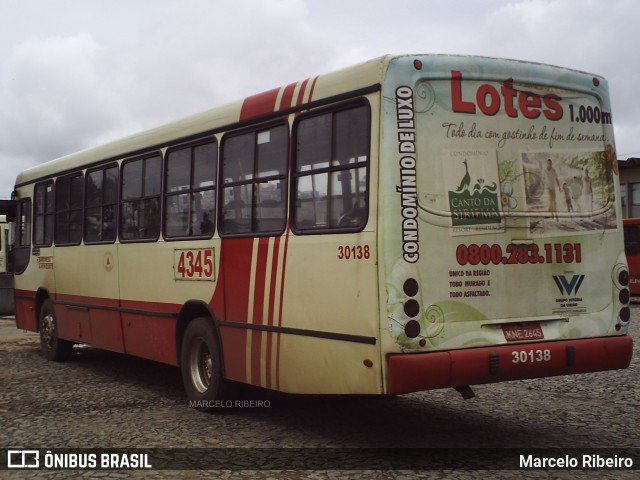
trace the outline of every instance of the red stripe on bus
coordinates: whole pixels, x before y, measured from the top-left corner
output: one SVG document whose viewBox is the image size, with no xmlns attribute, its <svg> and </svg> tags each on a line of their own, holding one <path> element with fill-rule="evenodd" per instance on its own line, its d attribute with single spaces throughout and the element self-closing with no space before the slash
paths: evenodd
<svg viewBox="0 0 640 480">
<path fill-rule="evenodd" d="M 265 237 L 257 238 L 258 244 L 255 275 L 253 312 L 250 312 L 254 324 L 263 324 L 264 304 L 264 297 L 266 284 L 267 268 L 267 262 L 269 238 Z M 261 362 L 262 338 L 263 332 L 259 331 L 253 331 L 251 345 L 251 383 L 259 386 L 261 383 Z"/>
<path fill-rule="evenodd" d="M 281 275 L 279 303 L 278 326 L 282 326 L 283 310 L 285 290 L 286 265 L 290 232 L 290 225 L 288 222 L 284 237 L 285 237 L 284 242 L 285 242 L 282 261 L 282 271 Z M 275 383 L 274 388 L 279 390 L 280 380 L 280 365 L 281 335 L 277 335 L 275 375 Z M 305 79 L 300 87 L 297 102 L 298 106 L 303 102 L 306 89 L 307 88 L 309 79 Z M 313 98 L 313 94 L 318 76 L 316 76 L 312 83 L 308 101 L 311 102 Z M 268 345 L 272 345 L 270 341 Z M 268 381 L 272 381 L 271 377 Z"/>
<path fill-rule="evenodd" d="M 20 296 L 31 297 L 35 299 L 36 293 L 35 291 L 30 290 L 16 289 L 18 288 L 14 289 L 14 292 L 16 296 Z"/>
<path fill-rule="evenodd" d="M 316 76 L 313 81 L 311 87 L 309 95 L 309 100 L 310 102 L 313 96 L 317 81 L 319 77 L 320 76 Z"/>
<path fill-rule="evenodd" d="M 282 326 L 284 298 L 286 269 L 287 258 L 290 229 L 288 224 L 285 233 L 285 242 L 282 263 L 282 267 L 281 282 L 279 303 L 278 326 Z M 275 369 L 276 373 L 275 384 L 275 388 L 279 389 L 280 358 L 281 340 L 281 335 L 278 335 L 277 339 L 276 356 L 276 364 Z"/>
<path fill-rule="evenodd" d="M 268 314 L 268 325 L 274 325 L 274 320 L 275 308 L 277 280 L 278 267 L 279 255 L 279 246 L 281 237 L 275 237 L 274 239 L 271 270 L 271 276 L 269 297 Z"/>
<path fill-rule="evenodd" d="M 258 242 L 255 276 L 253 312 L 249 312 L 252 316 L 252 323 L 259 324 L 263 324 L 264 300 L 264 296 L 266 284 L 267 266 L 267 261 L 269 238 L 265 237 L 260 238 L 255 240 Z"/>
<path fill-rule="evenodd" d="M 240 120 L 246 120 L 263 115 L 274 112 L 278 94 L 281 88 L 277 88 L 272 90 L 248 97 L 244 100 L 240 114 Z"/>
<path fill-rule="evenodd" d="M 281 237 L 275 237 L 274 239 L 272 263 L 271 268 L 271 276 L 268 311 L 268 325 L 273 326 L 275 319 L 275 311 L 278 273 L 279 255 L 280 255 L 279 248 Z M 267 340 L 266 357 L 267 361 L 266 384 L 266 388 L 272 388 L 272 372 L 275 365 L 272 365 L 273 343 L 273 335 L 271 332 L 267 332 Z"/>
<path fill-rule="evenodd" d="M 218 283 L 211 302 L 214 308 L 214 313 L 218 319 L 247 324 L 247 308 L 250 290 L 250 284 L 253 238 L 242 238 L 240 239 L 222 239 L 220 260 L 221 265 Z M 234 380 L 246 382 L 246 367 L 247 332 L 243 329 L 220 326 L 219 331 L 226 377 Z M 224 312 L 222 316 L 216 311 L 220 306 L 222 302 Z"/>
<path fill-rule="evenodd" d="M 212 313 L 216 319 L 226 319 L 226 313 L 224 293 L 224 270 L 225 272 L 222 250 L 223 242 L 220 245 L 220 256 L 219 265 L 216 277 L 213 294 L 209 302 L 209 305 Z"/>
<path fill-rule="evenodd" d="M 221 262 L 225 265 L 223 281 L 226 314 L 223 320 L 245 323 L 247 322 L 247 308 L 250 290 L 251 263 L 252 259 L 253 238 L 243 238 L 239 239 L 222 239 Z"/>
<path fill-rule="evenodd" d="M 271 359 L 272 351 L 272 346 L 273 334 L 270 332 L 265 332 L 266 338 L 266 349 L 265 353 L 266 363 L 266 372 L 265 383 L 264 387 L 269 389 L 273 388 L 272 385 L 272 369 L 273 367 Z"/>
<path fill-rule="evenodd" d="M 110 298 L 57 293 L 53 296 L 55 313 L 57 318 L 59 334 L 61 338 L 91 345 L 102 349 L 125 353 L 172 365 L 177 365 L 177 355 L 175 338 L 176 316 L 179 310 L 179 305 L 160 302 L 133 301 Z M 17 290 L 16 294 L 26 298 L 17 298 L 16 305 L 17 326 L 32 331 L 37 331 L 34 292 Z"/>
<path fill-rule="evenodd" d="M 296 105 L 300 105 L 303 103 L 304 99 L 304 95 L 309 79 L 305 79 L 302 83 L 299 91 Z"/>
<path fill-rule="evenodd" d="M 283 110 L 291 107 L 293 96 L 297 83 L 293 83 L 286 86 L 283 93 L 280 104 L 279 110 Z"/>
</svg>

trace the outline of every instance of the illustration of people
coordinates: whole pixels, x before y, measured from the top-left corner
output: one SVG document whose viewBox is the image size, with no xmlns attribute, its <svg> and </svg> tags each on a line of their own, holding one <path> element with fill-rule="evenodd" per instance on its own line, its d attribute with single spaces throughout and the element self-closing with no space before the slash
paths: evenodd
<svg viewBox="0 0 640 480">
<path fill-rule="evenodd" d="M 583 200 L 585 211 L 593 211 L 593 199 L 592 180 L 589 174 L 588 168 L 584 168 L 584 175 L 582 181 L 582 190 Z"/>
<path fill-rule="evenodd" d="M 566 200 L 567 209 L 568 213 L 573 211 L 572 200 L 572 193 L 568 186 L 566 182 L 563 182 L 562 187 L 562 191 L 564 192 L 565 202 Z"/>
<path fill-rule="evenodd" d="M 556 196 L 555 189 L 557 185 L 558 190 L 562 190 L 561 186 L 559 182 L 557 173 L 553 166 L 551 159 L 547 159 L 547 167 L 543 171 L 543 182 L 549 198 L 549 212 L 551 212 L 552 219 L 555 217 L 559 222 L 559 218 L 557 213 Z"/>
<path fill-rule="evenodd" d="M 573 205 L 576 211 L 581 211 L 581 207 L 580 205 L 581 201 L 582 189 L 582 183 L 578 177 L 574 175 L 573 180 L 571 186 L 571 190 Z"/>
</svg>

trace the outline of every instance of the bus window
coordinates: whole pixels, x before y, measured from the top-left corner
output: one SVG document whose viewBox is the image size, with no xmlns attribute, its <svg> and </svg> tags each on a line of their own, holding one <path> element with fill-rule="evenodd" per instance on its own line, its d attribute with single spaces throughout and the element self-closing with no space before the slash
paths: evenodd
<svg viewBox="0 0 640 480">
<path fill-rule="evenodd" d="M 26 247 L 30 246 L 31 228 L 31 203 L 29 199 L 25 199 L 19 203 L 18 225 L 17 238 L 17 245 L 20 247 Z"/>
<path fill-rule="evenodd" d="M 10 267 L 16 274 L 20 274 L 25 271 L 29 263 L 31 255 L 31 201 L 29 198 L 17 201 L 16 220 L 13 226 L 14 230 L 13 237 L 14 244 L 12 261 Z"/>
<path fill-rule="evenodd" d="M 217 160 L 217 146 L 215 142 L 171 150 L 168 154 L 166 162 L 165 231 L 166 238 L 203 237 L 211 237 L 214 229 L 216 189 L 215 179 Z"/>
<path fill-rule="evenodd" d="M 286 125 L 280 125 L 273 128 L 230 136 L 224 139 L 222 172 L 223 184 L 222 198 L 223 202 L 221 215 L 222 221 L 220 229 L 222 234 L 280 234 L 284 229 L 286 218 L 286 179 L 288 140 L 288 129 Z"/>
<path fill-rule="evenodd" d="M 58 178 L 56 182 L 55 195 L 55 241 L 56 245 L 68 245 L 79 244 L 82 239 L 82 216 L 84 183 L 82 172 L 68 176 Z"/>
<path fill-rule="evenodd" d="M 55 210 L 53 181 L 50 181 L 42 184 L 36 185 L 35 189 L 34 216 L 34 244 L 40 246 L 50 246 L 53 240 L 54 226 L 54 214 Z"/>
<path fill-rule="evenodd" d="M 158 238 L 160 230 L 160 207 L 159 203 L 161 186 L 161 156 L 156 156 L 128 161 L 122 166 L 122 201 L 121 224 L 121 240 L 153 240 Z"/>
<path fill-rule="evenodd" d="M 300 120 L 296 127 L 295 192 L 295 229 L 300 233 L 312 233 L 328 229 L 344 229 L 351 231 L 362 229 L 366 223 L 368 215 L 368 186 L 367 169 L 369 154 L 370 113 L 367 106 L 359 106 L 350 109 L 316 115 Z"/>
<path fill-rule="evenodd" d="M 91 171 L 87 173 L 86 180 L 85 236 L 85 241 L 90 243 L 99 242 L 111 242 L 115 241 L 116 235 L 116 222 L 118 187 L 118 167 L 114 165 L 109 167 Z"/>
</svg>

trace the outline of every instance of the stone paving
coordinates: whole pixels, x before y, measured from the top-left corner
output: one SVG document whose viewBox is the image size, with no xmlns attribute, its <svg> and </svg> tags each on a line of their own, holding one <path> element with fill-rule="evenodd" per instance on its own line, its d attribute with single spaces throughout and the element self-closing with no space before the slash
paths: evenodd
<svg viewBox="0 0 640 480">
<path fill-rule="evenodd" d="M 189 409 L 177 368 L 86 347 L 77 347 L 70 362 L 47 362 L 39 352 L 38 335 L 16 330 L 12 318 L 0 319 L 0 449 L 15 448 L 69 449 L 186 448 L 306 448 L 501 448 L 637 448 L 639 439 L 640 388 L 638 381 L 640 354 L 640 308 L 634 306 L 631 331 L 636 343 L 634 360 L 628 370 L 475 386 L 476 398 L 465 400 L 454 390 L 424 392 L 394 397 L 336 396 L 292 396 L 245 387 L 242 392 L 244 403 L 238 408 L 221 408 L 211 415 Z M 1 478 L 212 478 L 271 479 L 328 478 L 379 479 L 448 478 L 640 478 L 638 471 L 571 471 L 565 470 L 495 471 L 337 470 L 328 465 L 317 470 L 158 470 L 132 471 L 116 470 L 0 471 Z"/>
</svg>

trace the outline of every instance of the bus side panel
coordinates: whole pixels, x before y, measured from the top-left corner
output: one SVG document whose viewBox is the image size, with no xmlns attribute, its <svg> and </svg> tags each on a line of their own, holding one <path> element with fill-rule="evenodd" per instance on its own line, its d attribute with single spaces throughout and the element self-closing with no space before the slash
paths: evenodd
<svg viewBox="0 0 640 480">
<path fill-rule="evenodd" d="M 120 304 L 124 345 L 124 351 L 129 354 L 177 366 L 176 333 L 176 324 L 177 314 L 185 298 L 180 302 L 171 303 L 176 297 L 177 288 L 174 273 L 174 244 L 159 241 L 154 244 L 144 243 L 118 244 L 118 263 L 120 294 Z"/>
<path fill-rule="evenodd" d="M 284 291 L 282 327 L 327 333 L 329 338 L 317 338 L 299 335 L 281 335 L 278 353 L 279 389 L 286 392 L 341 394 L 351 393 L 368 394 L 381 394 L 381 368 L 379 338 L 379 313 L 376 244 L 376 231 L 366 231 L 347 235 L 311 235 L 292 237 L 289 241 Z M 375 225 L 375 211 L 372 207 L 369 223 Z"/>
<path fill-rule="evenodd" d="M 60 338 L 71 340 L 82 343 L 92 344 L 92 337 L 91 326 L 89 316 L 89 308 L 55 303 L 54 307 L 58 328 L 58 333 Z"/>
<path fill-rule="evenodd" d="M 129 313 L 123 313 L 122 318 L 125 353 L 173 365 L 177 365 L 177 356 L 175 338 L 176 321 L 175 318 Z"/>
<path fill-rule="evenodd" d="M 173 365 L 179 362 L 177 348 L 180 344 L 180 338 L 176 338 L 177 319 L 181 308 L 188 302 L 197 302 L 203 305 L 208 303 L 213 316 L 217 319 L 224 313 L 224 304 L 218 300 L 219 292 L 211 299 L 222 276 L 219 239 L 214 238 L 203 240 L 173 241 L 158 241 L 154 244 L 144 243 L 118 244 L 118 264 L 120 283 L 120 306 L 122 318 L 122 334 L 126 353 Z M 201 262 L 202 270 L 186 272 L 196 264 L 187 262 L 181 270 L 180 259 L 191 256 Z"/>
<path fill-rule="evenodd" d="M 55 293 L 50 291 L 55 301 L 55 310 L 61 338 L 89 344 L 112 351 L 123 352 L 122 327 L 120 322 L 117 253 L 117 244 L 102 244 L 55 247 L 52 251 L 53 255 L 52 271 L 55 275 L 56 285 Z"/>
<path fill-rule="evenodd" d="M 89 313 L 93 339 L 93 345 L 97 347 L 122 353 L 125 351 L 124 346 L 124 340 L 121 320 L 119 311 L 95 308 L 92 308 Z"/>
<path fill-rule="evenodd" d="M 303 394 L 382 394 L 380 386 L 380 373 L 381 367 L 377 361 L 379 351 L 376 346 L 328 339 L 286 335 L 282 335 L 280 349 L 280 391 Z"/>
<path fill-rule="evenodd" d="M 220 326 L 219 330 L 223 356 L 224 374 L 225 378 L 241 382 L 246 382 L 246 356 L 247 330 L 239 328 L 226 326 Z"/>
</svg>

